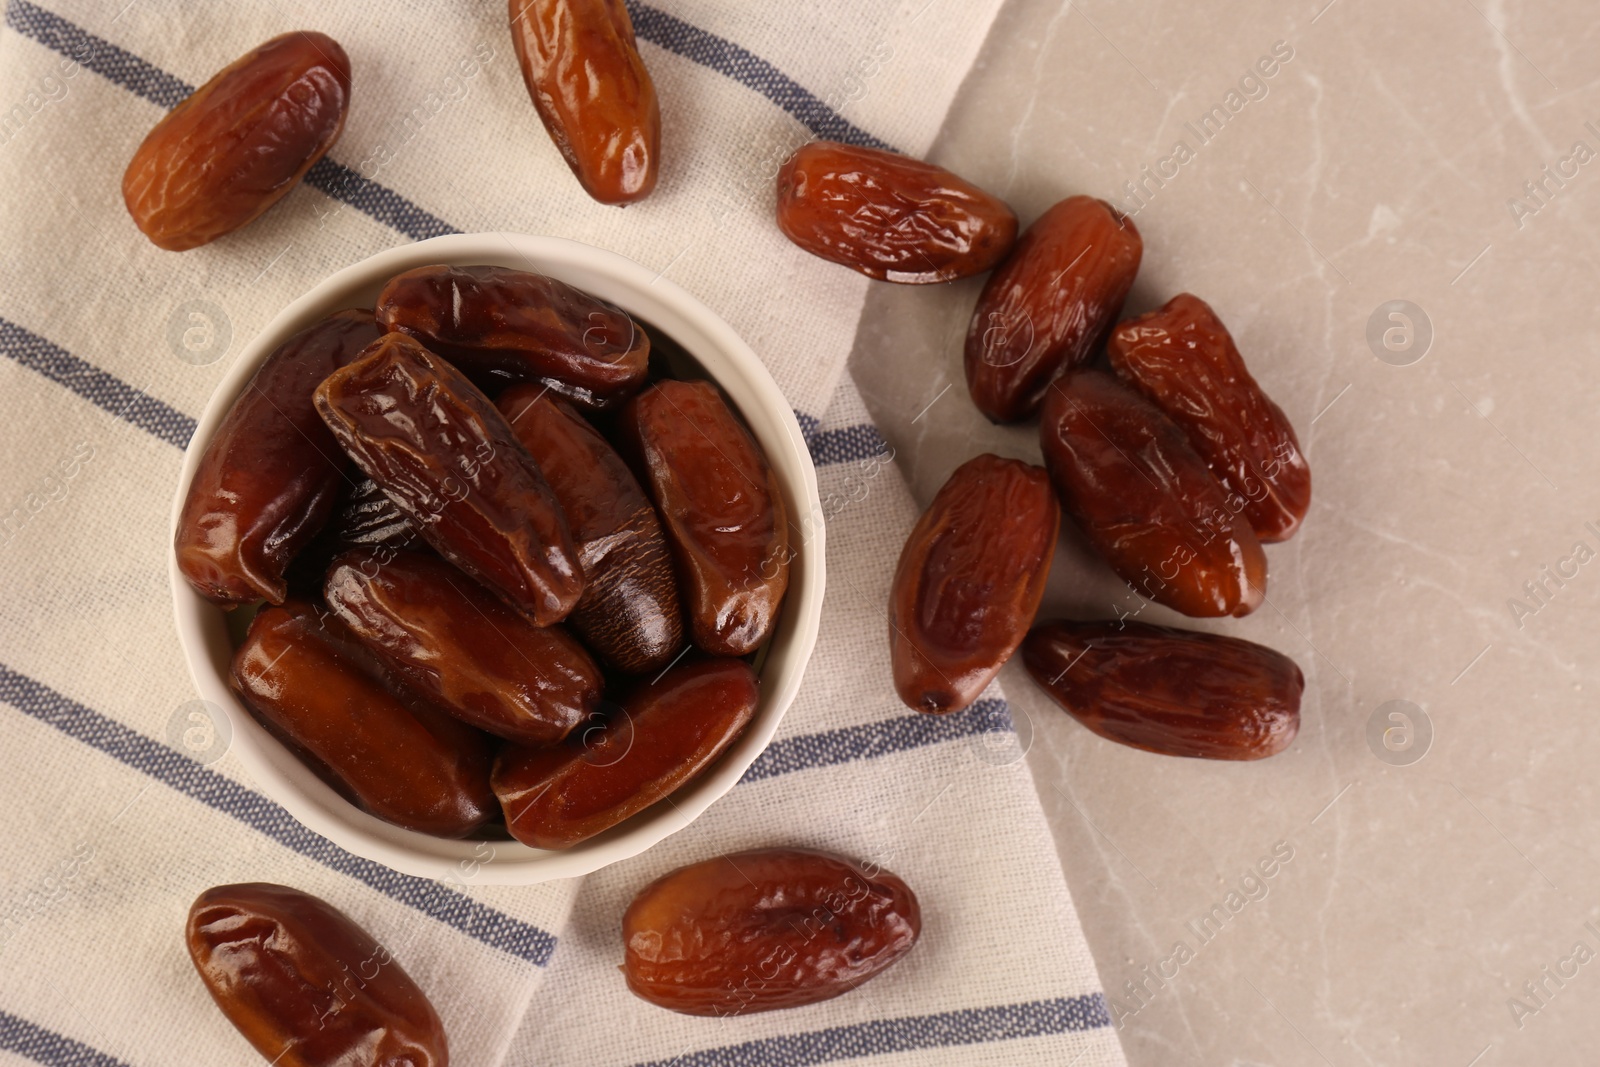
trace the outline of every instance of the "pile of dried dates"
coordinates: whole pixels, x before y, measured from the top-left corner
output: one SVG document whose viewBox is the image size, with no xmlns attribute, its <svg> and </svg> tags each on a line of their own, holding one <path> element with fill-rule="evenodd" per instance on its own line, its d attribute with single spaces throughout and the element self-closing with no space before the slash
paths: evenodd
<svg viewBox="0 0 1600 1067">
<path fill-rule="evenodd" d="M 1063 512 L 1136 596 L 1194 617 L 1244 616 L 1264 603 L 1268 565 L 1262 545 L 1292 537 L 1310 505 L 1310 471 L 1288 419 L 1252 378 L 1227 328 L 1207 303 L 1185 292 L 1145 316 L 1117 321 L 1142 259 L 1143 241 L 1133 223 L 1101 200 L 1079 195 L 1060 201 L 1017 237 L 1017 217 L 1002 201 L 939 167 L 874 149 L 818 142 L 799 150 L 778 175 L 779 227 L 801 248 L 874 278 L 903 283 L 943 282 L 992 270 L 971 319 L 964 350 L 965 376 L 974 405 L 993 422 L 1008 423 L 1039 417 L 1044 466 L 983 454 L 957 468 L 910 533 L 894 576 L 888 615 L 895 688 L 905 704 L 924 713 L 950 713 L 969 707 L 1020 645 L 1029 674 L 1067 711 L 1102 737 L 1159 753 L 1235 760 L 1267 757 L 1287 748 L 1297 733 L 1303 675 L 1288 657 L 1246 641 L 1129 621 L 1035 623 Z"/>
<path fill-rule="evenodd" d="M 265 360 L 208 442 L 182 510 L 174 546 L 182 575 L 212 603 L 253 614 L 232 659 L 231 684 L 256 719 L 334 789 L 374 817 L 448 839 L 506 833 L 537 849 L 566 849 L 618 825 L 700 775 L 752 720 L 760 695 L 755 659 L 775 627 L 794 553 L 782 492 L 765 455 L 719 390 L 621 309 L 547 277 L 493 266 L 424 266 L 390 279 L 373 308 L 341 311 L 291 337 Z M 1226 327 L 1204 301 L 1183 293 L 1155 312 L 1118 322 L 1144 250 L 1133 222 L 1086 195 L 1060 201 L 1023 232 L 1006 203 L 941 168 L 887 152 L 816 141 L 795 152 L 778 173 L 777 224 L 798 247 L 882 281 L 937 284 L 992 270 L 966 335 L 965 374 L 974 405 L 996 423 L 1039 417 L 1044 466 L 983 454 L 958 467 L 913 529 L 895 571 L 889 608 L 894 686 L 908 707 L 935 714 L 968 708 L 1020 646 L 1028 672 L 1068 711 L 1101 736 L 1153 752 L 1224 759 L 1256 759 L 1284 750 L 1297 733 L 1302 674 L 1286 656 L 1243 640 L 1123 620 L 1035 623 L 1063 513 L 1138 596 L 1194 617 L 1244 616 L 1265 601 L 1266 544 L 1292 537 L 1309 507 L 1310 473 L 1288 420 L 1251 377 Z M 891 872 L 806 849 L 764 849 L 700 861 L 642 889 L 623 918 L 625 982 L 641 998 L 683 1014 L 724 1016 L 816 1003 L 855 988 L 909 953 L 922 929 L 918 898 Z M 292 888 L 256 883 L 208 889 L 189 912 L 188 952 L 218 1006 L 264 1057 L 279 1065 L 449 1063 L 444 1029 L 427 997 L 377 941 L 331 905 Z M 216 75 L 153 128 L 124 173 L 123 197 L 137 226 L 162 249 L 193 249 L 247 224 L 287 194 L 339 138 L 349 105 L 351 62 L 331 37 L 303 31 L 269 40 Z M 510 0 L 510 28 L 529 93 L 554 144 L 595 201 L 626 205 L 650 194 L 659 173 L 661 116 L 625 7 L 614 0 Z"/>
<path fill-rule="evenodd" d="M 760 695 L 752 658 L 773 633 L 793 558 L 784 496 L 763 452 L 713 382 L 667 376 L 686 356 L 653 350 L 651 334 L 622 310 L 546 276 L 493 266 L 424 266 L 391 278 L 372 309 L 343 310 L 293 336 L 267 357 L 210 439 L 188 491 L 174 541 L 180 570 L 198 592 L 227 609 L 259 605 L 233 658 L 230 684 L 261 724 L 353 804 L 395 825 L 452 839 L 504 830 L 533 848 L 565 849 L 619 824 L 701 774 L 752 720 Z"/>
</svg>

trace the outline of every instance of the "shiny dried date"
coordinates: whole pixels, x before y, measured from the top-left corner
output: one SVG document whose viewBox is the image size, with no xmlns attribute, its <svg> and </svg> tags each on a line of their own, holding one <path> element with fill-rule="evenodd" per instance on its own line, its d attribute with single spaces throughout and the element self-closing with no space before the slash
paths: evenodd
<svg viewBox="0 0 1600 1067">
<path fill-rule="evenodd" d="M 616 403 L 645 384 L 650 352 L 650 338 L 622 309 L 544 275 L 500 267 L 435 265 L 412 269 L 388 281 L 376 304 L 378 321 L 387 330 L 409 334 L 489 389 L 512 382 L 538 381 L 585 408 L 599 409 Z"/>
<path fill-rule="evenodd" d="M 714 858 L 673 871 L 640 891 L 623 917 L 624 973 L 629 989 L 644 1000 L 680 1013 L 702 1016 L 732 1016 L 814 1004 L 846 993 L 892 966 L 913 948 L 921 932 L 921 914 L 917 897 L 900 878 L 872 864 L 872 872 L 827 853 L 797 849 L 763 849 Z"/>
<path fill-rule="evenodd" d="M 336 618 L 305 602 L 292 601 L 260 611 L 233 657 L 230 685 L 264 726 L 338 792 L 372 815 L 408 829 L 448 838 L 461 838 L 481 826 L 495 811 L 488 780 L 493 754 L 487 736 L 459 721 L 400 685 Z"/>
<path fill-rule="evenodd" d="M 190 908 L 184 937 L 190 958 L 216 1005 L 257 1051 L 277 1067 L 360 1067 L 403 1064 L 409 1067 L 449 1067 L 446 1030 L 429 999 L 383 946 L 341 911 L 322 900 L 292 888 L 263 882 L 217 886 L 202 892 Z"/>
<path fill-rule="evenodd" d="M 1102 371 L 1082 370 L 1067 374 L 1050 387 L 1042 415 L 1041 442 L 1046 464 L 1064 509 L 1103 558 L 1140 595 L 1191 616 L 1243 616 L 1258 607 L 1264 598 L 1267 575 L 1265 555 L 1249 524 L 1230 507 L 1230 499 L 1177 426 L 1141 396 Z"/>
<path fill-rule="evenodd" d="M 562 746 L 540 749 L 506 745 L 496 760 L 492 781 L 512 836 L 535 849 L 565 849 L 594 836 L 663 799 L 703 772 L 743 730 L 754 714 L 760 691 L 754 671 L 741 660 L 713 659 L 681 665 L 633 691 L 608 723 L 574 732 Z"/>
<path fill-rule="evenodd" d="M 1035 413 L 1051 380 L 1090 359 L 1114 325 L 1140 264 L 1143 242 L 1131 219 L 1119 216 L 1107 203 L 1084 195 L 1058 202 L 1030 226 L 985 285 L 971 320 L 965 344 L 964 367 L 970 394 L 977 408 L 993 422 L 1014 422 Z"/>
<path fill-rule="evenodd" d="M 770 634 L 787 587 L 791 557 L 787 513 L 777 479 L 759 447 L 710 382 L 662 380 L 633 399 L 621 413 L 622 434 L 642 481 L 655 503 L 677 561 L 693 640 L 698 647 L 714 655 L 741 656 L 756 650 Z"/>
<path fill-rule="evenodd" d="M 1243 512 L 1261 542 L 1283 541 L 1294 535 L 1310 504 L 1311 474 L 1287 415 L 1261 389 L 1248 370 L 1228 330 L 1208 304 L 1186 292 L 1173 298 L 1161 309 L 1119 324 L 1107 345 L 1112 366 L 1120 376 L 1164 412 L 1184 431 L 1191 445 L 1227 489 L 1244 501 Z"/>
<path fill-rule="evenodd" d="M 343 448 L 419 528 L 422 537 L 445 558 L 493 590 L 541 627 L 558 622 L 570 612 L 583 591 L 583 576 L 565 517 L 540 473 L 492 402 L 457 370 L 406 335 L 390 333 L 372 345 L 359 359 L 327 378 L 314 393 L 317 410 Z"/>
<path fill-rule="evenodd" d="M 551 138 L 587 193 L 601 203 L 623 205 L 645 198 L 656 186 L 660 155 L 660 114 L 655 87 L 637 48 L 631 20 L 622 0 L 509 0 L 512 37 L 528 92 Z"/>
<path fill-rule="evenodd" d="M 285 572 L 295 556 L 315 538 L 332 511 L 350 465 L 312 405 L 313 391 L 326 376 L 349 362 L 381 334 L 370 311 L 342 311 L 292 337 L 266 359 L 230 409 L 208 443 L 187 492 L 174 539 L 179 570 L 200 594 L 227 607 L 262 599 L 281 604 L 286 596 Z"/>
<path fill-rule="evenodd" d="M 1298 732 L 1303 675 L 1293 661 L 1279 652 L 1241 639 L 1127 621 L 1083 623 L 1059 621 L 1041 624 L 1030 632 L 1023 645 L 1023 662 L 1034 680 L 1071 715 L 1095 733 L 1122 744 L 1167 755 L 1227 760 L 1251 760 L 1269 757 L 1287 748 Z"/>
<path fill-rule="evenodd" d="M 830 142 L 812 142 L 800 148 L 778 172 L 777 219 L 781 231 L 803 250 L 876 279 L 900 283 L 939 283 L 990 270 L 1010 249 L 1017 235 L 1017 217 L 1004 202 L 940 167 L 887 151 Z"/>
<path fill-rule="evenodd" d="M 273 38 L 229 65 L 175 107 L 147 135 L 127 167 L 121 184 L 125 203 L 136 225 L 157 247 L 178 252 L 200 246 L 249 223 L 287 194 L 340 137 L 348 107 L 351 75 L 349 58 L 337 42 L 321 33 L 300 30 Z"/>
<path fill-rule="evenodd" d="M 952 474 L 910 533 L 901 555 L 890 593 L 890 644 L 896 690 L 905 705 L 932 714 L 959 711 L 972 703 L 1015 651 L 1032 622 L 1043 594 L 1059 530 L 1060 510 L 1044 468 L 984 453 L 965 463 Z"/>
<path fill-rule="evenodd" d="M 457 718 L 497 736 L 524 744 L 537 745 L 558 742 L 594 710 L 603 689 L 600 671 L 583 647 L 560 628 L 537 628 L 448 563 L 431 554 L 358 550 L 337 558 L 327 576 L 324 593 L 329 607 L 360 641 L 420 693 Z"/>
<path fill-rule="evenodd" d="M 511 387 L 497 401 L 517 437 L 537 463 L 567 517 L 585 576 L 585 590 L 567 622 L 600 657 L 620 671 L 637 674 L 653 673 L 668 665 L 683 643 L 682 609 L 673 565 L 657 514 L 628 466 L 599 433 L 564 403 L 544 395 L 543 388 L 531 384 Z"/>
</svg>

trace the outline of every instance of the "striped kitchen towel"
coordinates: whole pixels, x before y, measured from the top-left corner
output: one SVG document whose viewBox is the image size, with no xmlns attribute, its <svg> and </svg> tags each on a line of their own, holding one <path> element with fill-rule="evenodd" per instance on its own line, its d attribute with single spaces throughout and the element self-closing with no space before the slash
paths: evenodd
<svg viewBox="0 0 1600 1067">
<path fill-rule="evenodd" d="M 440 1007 L 457 1065 L 1080 1064 L 1124 1062 L 1044 819 L 999 691 L 957 717 L 917 717 L 894 699 L 882 610 L 894 560 L 917 511 L 844 369 L 869 282 L 789 246 L 770 220 L 775 168 L 811 136 L 926 153 L 1000 0 L 819 0 L 768 6 L 722 0 L 629 2 L 662 101 L 664 162 L 657 192 L 623 211 L 585 198 L 539 124 L 520 79 L 501 0 L 276 0 L 205 6 L 170 0 L 9 0 L 0 44 L 0 424 L 0 711 L 7 741 L 0 808 L 0 1061 L 142 1067 L 259 1062 L 201 989 L 181 943 L 186 908 L 207 885 L 248 880 L 282 881 L 332 901 L 383 940 Z M 303 828 L 257 790 L 228 752 L 185 744 L 192 687 L 177 650 L 167 590 L 168 513 L 182 450 L 218 377 L 269 317 L 328 273 L 396 243 L 480 229 L 558 235 L 618 251 L 670 276 L 730 321 L 765 361 L 799 415 L 817 461 L 830 530 L 826 618 L 805 685 L 771 748 L 703 819 L 646 854 L 579 881 L 519 889 L 428 883 L 353 857 Z M 629 996 L 618 975 L 620 914 L 631 895 L 665 869 L 725 851 L 768 844 L 809 845 L 880 863 L 907 879 L 923 901 L 925 936 L 906 961 L 849 996 L 800 1010 L 720 1020 L 679 1017 Z M 187 254 L 158 251 L 134 227 L 120 201 L 120 175 L 134 148 L 166 109 L 258 41 L 297 28 L 324 30 L 344 44 L 355 68 L 351 111 L 342 139 L 296 191 L 247 229 Z"/>
</svg>

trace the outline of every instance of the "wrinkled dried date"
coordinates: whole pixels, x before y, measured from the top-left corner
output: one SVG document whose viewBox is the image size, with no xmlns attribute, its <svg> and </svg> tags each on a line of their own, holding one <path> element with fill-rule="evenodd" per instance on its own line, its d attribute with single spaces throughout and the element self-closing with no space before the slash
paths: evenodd
<svg viewBox="0 0 1600 1067">
<path fill-rule="evenodd" d="M 358 550 L 338 558 L 327 575 L 325 593 L 328 605 L 358 639 L 418 691 L 461 720 L 503 738 L 534 746 L 559 741 L 592 712 L 601 695 L 602 677 L 583 646 L 559 628 L 537 628 L 449 564 L 431 554 Z"/>
<path fill-rule="evenodd" d="M 316 408 L 344 449 L 418 527 L 423 538 L 451 562 L 498 593 L 538 625 L 549 625 L 567 616 L 583 591 L 583 576 L 567 523 L 547 484 L 494 405 L 456 369 L 405 335 L 388 333 L 358 359 L 326 379 L 315 393 Z"/>
<path fill-rule="evenodd" d="M 786 590 L 791 556 L 787 514 L 777 479 L 759 447 L 710 382 L 661 381 L 633 399 L 621 414 L 622 431 L 643 483 L 655 503 L 678 564 L 693 641 L 712 655 L 741 656 L 758 648 L 770 634 Z"/>
<path fill-rule="evenodd" d="M 1230 499 L 1176 425 L 1141 396 L 1101 371 L 1081 370 L 1067 374 L 1050 387 L 1042 415 L 1041 444 L 1048 469 L 1063 506 L 1101 556 L 1140 595 L 1192 616 L 1243 616 L 1261 605 L 1268 575 L 1265 555 L 1249 524 L 1230 507 Z"/>
<path fill-rule="evenodd" d="M 873 865 L 872 874 L 840 858 L 808 849 L 763 849 L 714 858 L 673 871 L 640 891 L 623 918 L 627 986 L 639 997 L 662 1007 L 694 1016 L 730 1016 L 808 1005 L 846 993 L 890 967 L 912 949 L 921 931 L 921 913 L 916 896 L 900 878 Z"/>
<path fill-rule="evenodd" d="M 500 267 L 435 265 L 412 269 L 388 281 L 376 304 L 378 322 L 388 330 L 413 335 L 431 351 L 446 358 L 485 388 L 534 379 L 591 410 L 611 405 L 638 389 L 646 381 L 651 339 L 622 309 L 544 275 Z"/>
<path fill-rule="evenodd" d="M 902 701 L 915 710 L 936 713 L 955 712 L 969 706 L 1010 657 L 1030 627 L 1043 593 L 1059 530 L 1060 510 L 1044 469 L 986 453 L 966 462 L 953 473 L 911 532 L 901 554 L 890 595 L 890 639 L 895 685 Z"/>
<path fill-rule="evenodd" d="M 1115 371 L 1181 427 L 1192 446 L 1226 488 L 1245 501 L 1243 512 L 1261 542 L 1283 541 L 1294 535 L 1310 504 L 1311 474 L 1287 416 L 1260 388 L 1247 369 L 1228 330 L 1205 301 L 1184 292 L 1158 310 L 1117 325 L 1107 348 Z"/>
<path fill-rule="evenodd" d="M 309 603 L 290 601 L 285 606 L 265 608 L 256 616 L 234 656 L 229 680 L 233 688 L 266 728 L 341 794 L 374 816 L 407 828 L 443 837 L 463 837 L 485 822 L 495 810 L 488 780 L 492 758 L 489 738 L 400 686 L 332 615 L 322 615 Z"/>
<path fill-rule="evenodd" d="M 586 421 L 561 402 L 545 396 L 543 388 L 531 384 L 510 388 L 497 401 L 516 435 L 535 460 L 567 517 L 586 579 L 585 590 L 567 622 L 597 654 L 621 671 L 638 674 L 658 671 L 675 656 L 683 641 L 682 613 L 673 566 L 657 514 L 625 462 Z"/>
<path fill-rule="evenodd" d="M 184 937 L 191 960 L 215 1003 L 252 1046 L 277 1067 L 356 1067 L 403 1064 L 407 1067 L 449 1067 L 445 1028 L 429 999 L 385 948 L 346 915 L 321 899 L 288 887 L 263 882 L 216 886 L 201 893 L 190 908 Z"/>
<path fill-rule="evenodd" d="M 1298 732 L 1303 675 L 1291 659 L 1269 648 L 1235 638 L 1126 621 L 1089 623 L 1049 622 L 1034 628 L 1023 644 L 1023 662 L 1031 675 L 1062 707 L 1095 733 L 1120 743 L 1162 754 L 1226 760 L 1248 760 L 1269 757 L 1288 747 Z"/>
<path fill-rule="evenodd" d="M 638 51 L 629 14 L 622 0 L 509 0 L 509 10 L 513 40 L 529 94 L 551 138 L 588 194 L 600 203 L 625 205 L 646 197 L 656 185 L 660 154 L 660 110 L 653 83 Z"/>
<path fill-rule="evenodd" d="M 369 311 L 342 311 L 290 338 L 264 361 L 215 431 L 190 483 L 174 538 L 179 569 L 194 588 L 210 600 L 230 607 L 263 598 L 280 604 L 287 593 L 283 574 L 297 553 L 314 539 L 333 509 L 349 464 L 312 405 L 313 390 L 325 377 L 354 358 L 380 334 Z"/>
<path fill-rule="evenodd" d="M 754 715 L 759 695 L 757 676 L 745 662 L 731 659 L 712 659 L 678 666 L 632 692 L 608 724 L 575 731 L 561 746 L 540 749 L 506 745 L 496 760 L 492 780 L 511 834 L 528 846 L 545 849 L 564 849 L 599 834 L 669 795 L 700 774 L 739 735 Z"/>
<path fill-rule="evenodd" d="M 338 551 L 362 547 L 400 549 L 420 539 L 416 526 L 371 478 L 363 477 L 346 493 L 326 529 Z"/>
<path fill-rule="evenodd" d="M 339 138 L 348 106 L 351 77 L 349 58 L 337 42 L 322 33 L 299 31 L 273 38 L 229 65 L 175 107 L 148 134 L 128 165 L 121 184 L 125 203 L 138 228 L 158 247 L 178 252 L 203 245 L 252 221 L 288 193 Z"/>
<path fill-rule="evenodd" d="M 1004 202 L 942 168 L 891 152 L 830 142 L 811 142 L 794 153 L 778 174 L 777 222 L 784 234 L 805 251 L 877 279 L 903 283 L 938 283 L 990 270 L 1011 248 L 1017 233 L 1017 217 Z"/>
<path fill-rule="evenodd" d="M 1106 202 L 1078 195 L 1055 205 L 1030 226 L 986 284 L 971 319 L 965 344 L 964 367 L 971 397 L 979 410 L 994 422 L 1014 422 L 1035 413 L 1051 380 L 1088 360 L 1110 332 L 1139 268 L 1143 243 L 1131 220 L 1117 215 Z"/>
</svg>

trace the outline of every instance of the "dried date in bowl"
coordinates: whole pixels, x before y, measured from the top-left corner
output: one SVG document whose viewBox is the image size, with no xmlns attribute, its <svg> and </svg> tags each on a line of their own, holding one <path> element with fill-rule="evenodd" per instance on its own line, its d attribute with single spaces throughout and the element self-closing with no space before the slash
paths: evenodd
<svg viewBox="0 0 1600 1067">
<path fill-rule="evenodd" d="M 339 44 L 325 34 L 301 30 L 271 39 L 231 64 L 180 103 L 151 130 L 128 165 L 122 183 L 124 201 L 136 224 L 155 245 L 180 252 L 203 245 L 254 220 L 287 194 L 340 137 L 348 107 L 351 78 L 349 58 Z"/>
<path fill-rule="evenodd" d="M 682 609 L 677 579 L 659 518 L 636 478 L 610 444 L 580 415 L 533 384 L 511 387 L 497 401 L 519 441 L 528 449 L 566 513 L 586 579 L 585 591 L 567 622 L 614 669 L 633 674 L 655 673 L 668 665 L 683 643 Z"/>
<path fill-rule="evenodd" d="M 338 313 L 294 335 L 267 358 L 232 407 L 208 446 L 185 501 L 174 546 L 181 572 L 194 588 L 212 601 L 230 607 L 262 599 L 281 604 L 286 594 L 285 574 L 294 558 L 311 543 L 335 506 L 340 488 L 350 482 L 351 466 L 314 410 L 311 395 L 322 379 L 354 358 L 380 334 L 371 312 L 352 308 Z"/>
<path fill-rule="evenodd" d="M 267 607 L 257 614 L 234 656 L 230 679 L 235 692 L 266 729 L 351 802 L 383 820 L 411 830 L 447 838 L 467 837 L 489 820 L 495 808 L 488 781 L 493 748 L 488 736 L 458 720 L 389 673 L 340 621 L 311 603 L 290 601 L 281 607 Z"/>
<path fill-rule="evenodd" d="M 620 308 L 543 274 L 488 265 L 456 266 L 435 264 L 405 272 L 389 280 L 378 298 L 375 314 L 386 330 L 406 333 L 456 365 L 484 389 L 494 390 L 513 382 L 535 381 L 591 411 L 611 406 L 643 386 L 648 369 L 651 338 Z"/>
<path fill-rule="evenodd" d="M 770 636 L 788 586 L 793 531 L 775 475 L 763 451 L 711 382 L 664 380 L 634 398 L 620 413 L 620 431 L 625 450 L 654 502 L 675 555 L 690 631 L 696 646 L 713 655 L 744 656 L 758 649 Z"/>
<path fill-rule="evenodd" d="M 691 662 L 665 670 L 658 678 L 636 686 L 608 721 L 580 731 L 561 746 L 537 748 L 505 746 L 496 760 L 492 782 L 512 836 L 534 848 L 566 849 L 605 831 L 677 791 L 705 770 L 750 722 L 760 696 L 755 672 L 742 660 L 721 658 Z"/>
<path fill-rule="evenodd" d="M 1017 217 L 1003 201 L 940 167 L 891 152 L 833 142 L 812 142 L 799 149 L 783 166 L 778 175 L 777 222 L 784 235 L 805 251 L 883 281 L 926 284 L 950 281 L 989 270 L 1010 250 L 1017 234 Z"/>
<path fill-rule="evenodd" d="M 514 841 L 496 840 L 493 862 L 483 863 L 483 842 L 433 838 L 382 822 L 346 802 L 254 721 L 227 688 L 226 679 L 232 646 L 226 614 L 191 589 L 168 557 L 178 637 L 200 696 L 225 709 L 233 729 L 232 753 L 263 792 L 314 831 L 358 856 L 416 876 L 484 884 L 523 884 L 581 875 L 639 852 L 690 823 L 729 788 L 765 748 L 797 690 L 816 637 L 824 584 L 825 530 L 812 462 L 794 412 L 755 355 L 724 322 L 658 271 L 590 246 L 553 238 L 497 233 L 447 236 L 389 250 L 335 273 L 286 308 L 243 348 L 200 417 L 175 490 L 173 523 L 203 451 L 226 411 L 265 356 L 291 335 L 343 308 L 372 305 L 390 278 L 431 264 L 488 265 L 538 271 L 625 310 L 635 321 L 693 358 L 693 367 L 675 362 L 673 374 L 698 373 L 715 380 L 737 409 L 768 459 L 798 533 L 792 540 L 788 592 L 760 662 L 761 700 L 749 725 L 706 772 L 673 794 L 672 805 L 657 805 L 599 836 L 559 852 L 541 852 Z"/>
</svg>

